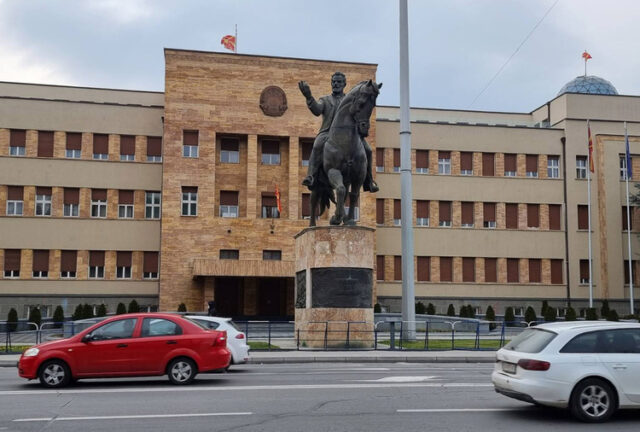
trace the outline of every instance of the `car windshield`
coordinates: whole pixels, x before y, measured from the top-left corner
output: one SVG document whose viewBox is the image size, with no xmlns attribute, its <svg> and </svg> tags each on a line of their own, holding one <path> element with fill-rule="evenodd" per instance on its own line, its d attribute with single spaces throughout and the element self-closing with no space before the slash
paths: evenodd
<svg viewBox="0 0 640 432">
<path fill-rule="evenodd" d="M 534 328 L 527 328 L 521 333 L 509 342 L 504 348 L 512 351 L 528 353 L 537 353 L 543 350 L 557 335 L 556 333 L 546 330 Z"/>
</svg>

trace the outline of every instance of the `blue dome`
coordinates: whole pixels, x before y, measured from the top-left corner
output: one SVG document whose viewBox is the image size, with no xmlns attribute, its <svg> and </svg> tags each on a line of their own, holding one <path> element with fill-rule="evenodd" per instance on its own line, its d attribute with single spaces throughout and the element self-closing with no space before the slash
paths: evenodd
<svg viewBox="0 0 640 432">
<path fill-rule="evenodd" d="M 576 93 L 593 94 L 614 95 L 618 95 L 618 93 L 614 86 L 608 81 L 602 78 L 595 76 L 578 76 L 563 86 L 558 93 L 558 96 L 564 93 Z"/>
</svg>

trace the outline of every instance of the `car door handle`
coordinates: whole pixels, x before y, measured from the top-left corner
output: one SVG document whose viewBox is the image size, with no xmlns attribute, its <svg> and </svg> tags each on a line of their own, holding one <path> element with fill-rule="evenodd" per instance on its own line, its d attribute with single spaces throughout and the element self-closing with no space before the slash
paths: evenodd
<svg viewBox="0 0 640 432">
<path fill-rule="evenodd" d="M 177 341 L 173 340 L 169 340 L 171 341 L 167 341 L 166 344 L 177 344 Z"/>
<path fill-rule="evenodd" d="M 128 346 L 127 344 L 121 343 L 122 344 L 118 344 L 117 347 L 118 348 L 124 348 Z"/>
<path fill-rule="evenodd" d="M 623 364 L 614 364 L 612 369 L 621 370 L 627 369 L 627 365 Z"/>
</svg>

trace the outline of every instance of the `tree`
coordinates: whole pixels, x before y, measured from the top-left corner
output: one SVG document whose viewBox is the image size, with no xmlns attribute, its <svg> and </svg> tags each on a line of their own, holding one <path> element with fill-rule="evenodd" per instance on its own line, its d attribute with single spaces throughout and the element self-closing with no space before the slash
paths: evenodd
<svg viewBox="0 0 640 432">
<path fill-rule="evenodd" d="M 556 308 L 551 307 L 547 307 L 546 312 L 545 310 L 544 320 L 548 322 L 551 322 L 556 321 L 557 317 L 557 312 Z"/>
<path fill-rule="evenodd" d="M 136 300 L 134 298 L 129 304 L 127 312 L 130 313 L 138 313 L 140 310 L 140 308 Z"/>
<path fill-rule="evenodd" d="M 607 316 L 607 320 L 610 321 L 619 321 L 619 317 L 618 314 L 615 309 L 611 309 L 609 312 L 609 314 Z"/>
<path fill-rule="evenodd" d="M 490 322 L 489 326 L 490 330 L 494 330 L 496 327 L 496 323 L 494 322 L 496 318 L 495 316 L 495 312 L 491 305 L 489 305 L 486 310 L 485 317 L 486 320 Z"/>
<path fill-rule="evenodd" d="M 420 301 L 418 301 L 415 305 L 415 313 L 418 314 L 424 314 L 426 311 L 426 306 Z"/>
<path fill-rule="evenodd" d="M 469 304 L 468 306 L 467 304 L 467 317 L 476 319 L 475 308 L 471 307 L 473 306 Z"/>
<path fill-rule="evenodd" d="M 459 312 L 459 317 L 466 317 L 468 316 L 467 311 L 467 307 L 468 306 L 464 305 L 460 307 Z"/>
<path fill-rule="evenodd" d="M 447 311 L 447 316 L 456 316 L 455 311 L 455 306 L 454 308 L 453 304 L 449 304 Z"/>
<path fill-rule="evenodd" d="M 107 315 L 107 309 L 105 305 L 106 304 L 100 304 L 100 306 L 98 307 L 96 316 L 99 317 L 103 317 Z"/>
<path fill-rule="evenodd" d="M 434 305 L 431 303 L 430 302 L 427 306 L 426 310 L 426 314 L 429 315 L 434 315 L 436 314 L 436 310 Z"/>
<path fill-rule="evenodd" d="M 546 313 L 548 306 L 549 308 L 547 300 L 543 300 L 541 310 L 541 316 L 544 317 Z"/>
<path fill-rule="evenodd" d="M 38 324 L 36 325 L 40 326 L 42 319 L 40 309 L 37 307 L 31 309 L 29 313 L 28 322 L 32 322 Z"/>
<path fill-rule="evenodd" d="M 7 330 L 10 332 L 16 331 L 18 323 L 18 315 L 16 309 L 12 308 L 11 308 L 8 314 L 7 319 Z"/>
<path fill-rule="evenodd" d="M 92 306 L 86 303 L 85 303 L 82 308 L 82 311 L 83 319 L 87 319 L 92 318 L 94 317 L 93 308 Z"/>
<path fill-rule="evenodd" d="M 125 304 L 121 302 L 117 305 L 116 315 L 118 315 L 127 313 Z"/>
<path fill-rule="evenodd" d="M 64 311 L 61 305 L 58 305 L 54 311 L 53 317 L 54 327 L 58 328 L 62 327 L 63 323 L 65 319 L 64 315 Z"/>
<path fill-rule="evenodd" d="M 73 315 L 72 313 L 72 318 L 74 321 L 83 319 L 83 308 L 82 304 L 78 304 L 75 309 Z"/>
<path fill-rule="evenodd" d="M 179 312 L 187 312 L 187 308 L 185 304 L 186 303 L 180 303 L 177 310 Z"/>
<path fill-rule="evenodd" d="M 374 313 L 381 313 L 381 305 L 379 303 L 375 303 L 374 308 Z"/>
<path fill-rule="evenodd" d="M 575 321 L 577 317 L 575 309 L 569 306 L 565 314 L 565 321 Z"/>
<path fill-rule="evenodd" d="M 598 320 L 598 317 L 596 308 L 587 308 L 586 313 L 586 320 Z"/>
<path fill-rule="evenodd" d="M 507 308 L 505 311 L 504 317 L 504 321 L 507 323 L 512 323 L 515 321 L 515 317 L 513 308 L 511 307 L 507 307 Z"/>
<path fill-rule="evenodd" d="M 610 312 L 610 308 L 608 302 L 609 301 L 605 299 L 602 301 L 602 305 L 600 311 L 600 316 L 604 318 L 608 318 Z"/>
<path fill-rule="evenodd" d="M 532 306 L 528 306 L 525 312 L 525 317 L 524 315 L 525 322 L 529 323 L 532 322 L 536 322 L 538 319 L 536 315 L 535 311 Z"/>
</svg>

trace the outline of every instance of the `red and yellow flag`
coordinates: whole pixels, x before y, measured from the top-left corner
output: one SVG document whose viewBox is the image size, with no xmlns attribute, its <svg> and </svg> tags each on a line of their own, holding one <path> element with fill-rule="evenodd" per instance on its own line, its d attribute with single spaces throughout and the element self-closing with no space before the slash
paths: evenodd
<svg viewBox="0 0 640 432">
<path fill-rule="evenodd" d="M 236 40 L 235 36 L 231 35 L 225 35 L 221 40 L 221 44 L 226 48 L 234 52 L 236 52 Z"/>
<path fill-rule="evenodd" d="M 277 206 L 278 212 L 281 213 L 281 203 L 280 192 L 278 186 L 276 185 L 275 189 L 275 193 Z"/>
<path fill-rule="evenodd" d="M 588 150 L 589 164 L 589 168 L 592 173 L 594 172 L 593 153 L 593 145 L 592 138 L 590 130 L 590 126 L 588 126 Z"/>
<path fill-rule="evenodd" d="M 585 60 L 585 61 L 592 58 L 592 56 L 585 50 L 582 55 L 582 58 L 586 59 Z"/>
</svg>

